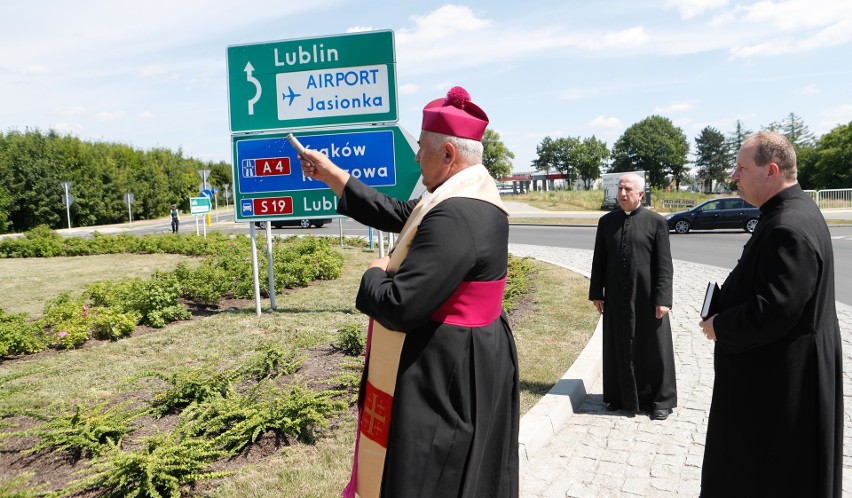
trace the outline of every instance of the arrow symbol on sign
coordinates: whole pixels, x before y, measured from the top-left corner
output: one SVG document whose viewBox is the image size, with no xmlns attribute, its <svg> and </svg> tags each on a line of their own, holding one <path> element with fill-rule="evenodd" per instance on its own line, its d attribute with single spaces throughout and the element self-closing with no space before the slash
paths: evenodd
<svg viewBox="0 0 852 498">
<path fill-rule="evenodd" d="M 248 62 L 244 70 L 246 73 L 247 81 L 255 85 L 256 89 L 256 93 L 254 97 L 248 101 L 248 114 L 253 116 L 254 110 L 254 105 L 259 99 L 262 93 L 262 89 L 260 83 L 257 79 L 252 76 L 254 69 L 250 62 Z"/>
</svg>

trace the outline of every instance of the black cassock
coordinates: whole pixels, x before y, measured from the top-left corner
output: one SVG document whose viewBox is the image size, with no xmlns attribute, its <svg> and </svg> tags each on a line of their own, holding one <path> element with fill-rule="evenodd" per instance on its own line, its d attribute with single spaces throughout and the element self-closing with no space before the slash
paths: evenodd
<svg viewBox="0 0 852 498">
<path fill-rule="evenodd" d="M 762 215 L 758 227 L 744 248 L 743 255 L 721 288 L 714 327 L 717 338 L 715 349 L 715 382 L 708 423 L 702 478 L 702 497 L 840 497 L 842 482 L 843 383 L 840 330 L 835 307 L 833 251 L 827 226 L 815 203 L 796 184 L 778 194 L 761 206 Z"/>
<path fill-rule="evenodd" d="M 654 308 L 659 305 L 671 308 L 673 271 L 666 220 L 657 214 L 640 206 L 629 215 L 619 209 L 602 216 L 598 223 L 590 283 L 589 300 L 604 300 L 603 329 L 603 401 L 629 411 L 652 410 L 674 408 L 677 402 L 674 357 L 670 324 L 668 314 L 657 320 Z"/>
<path fill-rule="evenodd" d="M 431 209 L 423 219 L 395 276 L 375 268 L 365 271 L 356 300 L 357 308 L 389 329 L 406 332 L 397 379 L 382 488 L 383 498 L 434 497 L 518 497 L 519 385 L 515 344 L 505 314 L 487 326 L 473 328 L 433 322 L 429 316 L 443 304 L 463 281 L 495 281 L 506 277 L 508 250 L 508 221 L 505 213 L 491 203 L 469 198 L 448 198 Z M 417 201 L 402 202 L 379 193 L 353 177 L 347 182 L 338 211 L 377 229 L 399 233 Z"/>
</svg>

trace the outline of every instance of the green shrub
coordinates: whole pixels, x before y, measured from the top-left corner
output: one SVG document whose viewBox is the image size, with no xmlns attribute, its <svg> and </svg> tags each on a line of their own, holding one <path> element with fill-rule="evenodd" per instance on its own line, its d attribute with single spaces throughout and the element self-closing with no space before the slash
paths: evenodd
<svg viewBox="0 0 852 498">
<path fill-rule="evenodd" d="M 73 349 L 77 348 L 87 341 L 90 337 L 89 323 L 83 323 L 79 320 L 68 320 L 59 323 L 53 326 L 52 330 L 48 335 L 52 341 L 52 345 L 58 349 Z"/>
<path fill-rule="evenodd" d="M 91 324 L 91 331 L 94 338 L 101 340 L 116 340 L 131 335 L 139 322 L 139 316 L 132 312 L 124 312 L 119 309 L 113 308 L 90 308 Z"/>
<path fill-rule="evenodd" d="M 231 390 L 231 373 L 217 374 L 213 373 L 208 370 L 180 370 L 167 377 L 157 373 L 148 374 L 166 381 L 172 386 L 165 391 L 155 394 L 152 401 L 153 414 L 159 417 L 194 403 L 198 403 L 216 395 L 224 395 Z"/>
<path fill-rule="evenodd" d="M 192 484 L 200 480 L 218 478 L 229 474 L 222 472 L 204 471 L 208 466 L 226 453 L 213 447 L 212 442 L 204 439 L 179 439 L 169 434 L 158 434 L 145 439 L 143 448 L 130 452 L 123 451 L 118 444 L 111 444 L 108 450 L 99 457 L 93 460 L 91 466 L 84 471 L 89 476 L 72 484 L 70 491 L 99 489 L 105 491 L 107 496 L 138 497 L 181 497 L 181 486 Z"/>
<path fill-rule="evenodd" d="M 141 280 L 137 278 L 108 281 L 100 281 L 87 284 L 82 296 L 91 301 L 94 306 L 103 307 L 111 307 L 122 308 L 123 301 L 123 297 L 129 295 L 136 290 L 137 285 L 141 289 Z"/>
<path fill-rule="evenodd" d="M 521 298 L 529 292 L 532 286 L 532 278 L 533 268 L 527 258 L 517 258 L 510 255 L 508 261 L 507 282 L 504 290 L 503 305 L 503 309 L 507 314 L 516 308 Z"/>
<path fill-rule="evenodd" d="M 173 273 L 180 285 L 181 295 L 197 303 L 214 306 L 218 304 L 222 297 L 230 292 L 231 280 L 229 273 L 210 258 L 195 269 L 191 268 L 184 262 L 180 263 Z"/>
<path fill-rule="evenodd" d="M 48 349 L 49 345 L 39 323 L 30 321 L 25 313 L 7 313 L 0 308 L 0 356 L 31 354 Z"/>
<path fill-rule="evenodd" d="M 285 350 L 274 346 L 269 346 L 251 357 L 235 374 L 239 377 L 247 377 L 258 380 L 269 378 L 275 378 L 284 375 L 290 375 L 298 371 L 304 361 L 304 357 L 297 354 L 296 348 L 292 346 Z"/>
<path fill-rule="evenodd" d="M 301 442 L 313 443 L 321 430 L 327 426 L 327 419 L 335 415 L 347 407 L 346 402 L 334 400 L 333 397 L 340 395 L 342 391 L 334 391 L 316 392 L 308 388 L 300 386 L 294 386 L 282 396 L 274 398 L 271 405 L 270 427 L 274 428 L 282 434 L 298 438 Z"/>
<path fill-rule="evenodd" d="M 92 406 L 76 406 L 73 411 L 66 412 L 32 429 L 4 434 L 5 437 L 20 436 L 33 436 L 39 439 L 37 444 L 25 452 L 32 454 L 46 449 L 51 451 L 64 450 L 70 452 L 76 460 L 84 456 L 95 456 L 100 454 L 111 444 L 119 444 L 126 435 L 137 427 L 131 423 L 146 412 L 142 410 L 127 410 L 128 402 L 110 407 L 105 403 Z"/>
<path fill-rule="evenodd" d="M 317 392 L 297 385 L 289 390 L 283 390 L 268 382 L 262 382 L 244 394 L 232 392 L 208 398 L 205 402 L 190 406 L 181 415 L 182 421 L 181 430 L 192 436 L 202 436 L 215 441 L 216 447 L 235 452 L 256 441 L 259 436 L 268 430 L 275 430 L 281 435 L 296 438 L 304 442 L 313 442 L 321 429 L 327 426 L 327 419 L 346 409 L 347 403 L 331 399 L 340 393 L 335 391 Z"/>
<path fill-rule="evenodd" d="M 89 313 L 89 306 L 84 304 L 83 299 L 72 299 L 68 293 L 61 294 L 45 303 L 43 317 L 36 322 L 44 332 L 49 343 L 54 347 L 61 349 L 70 349 L 77 348 L 90 338 L 91 317 Z"/>
<path fill-rule="evenodd" d="M 364 353 L 366 342 L 366 334 L 363 330 L 363 326 L 352 324 L 348 324 L 337 331 L 337 339 L 334 345 L 343 351 L 347 356 L 359 356 Z"/>
</svg>

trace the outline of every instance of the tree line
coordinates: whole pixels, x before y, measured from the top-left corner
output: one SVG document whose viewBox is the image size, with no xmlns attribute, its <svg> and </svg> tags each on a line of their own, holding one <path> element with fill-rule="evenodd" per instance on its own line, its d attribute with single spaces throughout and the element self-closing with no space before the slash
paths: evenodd
<svg viewBox="0 0 852 498">
<path fill-rule="evenodd" d="M 71 226 L 89 226 L 123 222 L 128 220 L 128 205 L 123 201 L 126 193 L 133 193 L 136 201 L 129 206 L 134 219 L 150 219 L 165 216 L 173 203 L 185 212 L 189 210 L 189 198 L 199 195 L 200 169 L 211 170 L 207 185 L 218 188 L 232 181 L 231 165 L 224 162 L 204 162 L 167 149 L 139 150 L 124 144 L 86 141 L 54 131 L 27 130 L 0 133 L 0 233 L 27 231 L 39 225 L 60 228 L 67 225 L 62 182 L 72 181 L 70 191 L 74 200 L 70 208 Z M 572 184 L 579 179 L 587 188 L 604 172 L 649 171 L 649 184 L 656 188 L 679 187 L 681 182 L 695 180 L 708 192 L 714 183 L 727 183 L 735 162 L 735 156 L 745 138 L 752 133 L 739 119 L 728 135 L 708 125 L 694 138 L 695 148 L 690 162 L 690 145 L 685 134 L 666 117 L 653 115 L 628 127 L 611 148 L 597 137 L 545 137 L 537 147 L 537 157 L 531 166 L 538 171 L 562 173 Z M 852 122 L 836 127 L 817 139 L 799 116 L 791 112 L 786 118 L 763 127 L 784 134 L 793 143 L 798 155 L 799 182 L 807 189 L 852 188 Z M 487 129 L 483 138 L 483 163 L 495 179 L 511 175 L 514 156 L 494 130 Z"/>
<path fill-rule="evenodd" d="M 572 186 L 575 180 L 581 180 L 587 188 L 604 172 L 647 171 L 649 183 L 656 188 L 679 187 L 681 182 L 693 180 L 709 193 L 714 183 L 729 185 L 729 179 L 735 165 L 736 155 L 744 140 L 753 133 L 739 119 L 728 135 L 708 125 L 694 139 L 695 146 L 690 162 L 690 145 L 685 134 L 666 117 L 653 115 L 628 127 L 610 149 L 607 144 L 594 136 L 585 138 L 580 137 L 544 138 L 537 148 L 537 158 L 532 161 L 532 167 L 538 171 L 562 173 Z M 838 126 L 819 138 L 814 135 L 800 117 L 791 112 L 786 118 L 761 128 L 783 134 L 790 140 L 798 154 L 798 180 L 805 189 L 852 188 L 852 122 Z M 489 145 L 486 141 L 486 158 Z"/>
<path fill-rule="evenodd" d="M 182 152 L 158 148 L 145 151 L 122 144 L 84 141 L 72 136 L 59 134 L 55 131 L 26 130 L 0 133 L 0 233 L 23 232 L 42 224 L 57 229 L 68 225 L 62 182 L 72 182 L 69 191 L 73 198 L 70 210 L 71 226 L 90 226 L 128 221 L 128 206 L 124 201 L 126 193 L 132 193 L 136 201 L 129 206 L 134 220 L 158 218 L 167 215 L 171 205 L 176 203 L 183 212 L 189 211 L 189 198 L 198 196 L 201 179 L 197 171 L 203 169 L 211 170 L 207 186 L 220 187 L 231 182 L 231 166 L 226 162 L 211 163 L 185 157 Z"/>
</svg>

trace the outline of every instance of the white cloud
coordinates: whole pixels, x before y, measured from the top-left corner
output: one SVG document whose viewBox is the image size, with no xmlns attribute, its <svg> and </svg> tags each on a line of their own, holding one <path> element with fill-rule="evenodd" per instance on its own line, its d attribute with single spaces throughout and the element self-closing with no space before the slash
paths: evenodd
<svg viewBox="0 0 852 498">
<path fill-rule="evenodd" d="M 591 127 L 599 129 L 608 130 L 612 130 L 621 129 L 624 127 L 623 122 L 619 119 L 615 117 L 606 117 L 602 115 L 598 116 L 587 125 Z"/>
<path fill-rule="evenodd" d="M 635 48 L 639 46 L 647 44 L 650 40 L 650 38 L 642 26 L 632 27 L 621 31 L 605 33 L 600 39 L 596 38 L 591 38 L 587 39 L 580 44 L 584 47 L 595 50 L 618 48 Z"/>
<path fill-rule="evenodd" d="M 769 26 L 776 30 L 797 30 L 821 27 L 852 19 L 852 2 L 845 0 L 792 0 L 776 2 L 764 0 L 748 5 L 738 4 L 734 11 L 734 16 L 740 18 L 743 22 Z"/>
<path fill-rule="evenodd" d="M 680 11 L 682 19 L 687 20 L 698 16 L 709 10 L 717 9 L 725 6 L 728 4 L 728 0 L 668 0 L 667 5 L 676 7 Z"/>
<path fill-rule="evenodd" d="M 653 108 L 653 113 L 659 113 L 663 114 L 673 112 L 685 111 L 690 110 L 695 108 L 697 103 L 696 101 L 681 101 L 677 102 L 673 102 L 665 106 Z"/>
<path fill-rule="evenodd" d="M 146 110 L 138 115 L 138 118 L 141 119 L 145 120 L 154 118 L 154 114 L 151 112 Z"/>
<path fill-rule="evenodd" d="M 347 28 L 346 33 L 355 33 L 371 31 L 377 29 L 370 26 L 352 26 L 354 27 Z"/>
<path fill-rule="evenodd" d="M 732 59 L 800 53 L 846 44 L 852 41 L 852 22 L 845 21 L 828 27 L 809 36 L 800 35 L 776 38 L 762 43 L 744 46 L 737 46 L 730 49 L 729 54 Z"/>
</svg>

